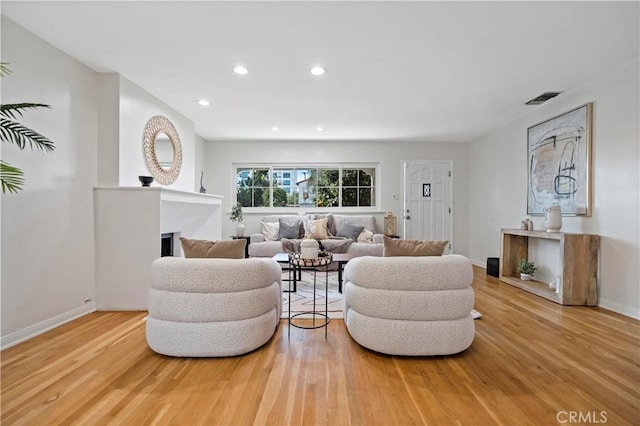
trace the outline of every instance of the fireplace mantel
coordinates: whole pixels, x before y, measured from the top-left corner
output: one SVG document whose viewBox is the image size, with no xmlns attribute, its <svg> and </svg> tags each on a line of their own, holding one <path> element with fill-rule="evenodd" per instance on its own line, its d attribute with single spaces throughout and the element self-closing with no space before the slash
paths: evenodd
<svg viewBox="0 0 640 426">
<path fill-rule="evenodd" d="M 96 302 L 98 310 L 146 310 L 151 268 L 151 263 L 161 255 L 161 234 L 175 233 L 174 253 L 179 257 L 182 253 L 178 237 L 212 240 L 221 240 L 222 196 L 181 191 L 158 187 L 95 187 L 94 192 L 96 251 Z"/>
<path fill-rule="evenodd" d="M 201 204 L 221 204 L 224 197 L 223 196 L 185 191 L 159 187 L 128 187 L 107 186 L 103 187 L 96 187 L 95 191 L 109 191 L 122 192 L 126 191 L 141 192 L 159 193 L 159 196 L 162 201 L 168 201 Z"/>
</svg>

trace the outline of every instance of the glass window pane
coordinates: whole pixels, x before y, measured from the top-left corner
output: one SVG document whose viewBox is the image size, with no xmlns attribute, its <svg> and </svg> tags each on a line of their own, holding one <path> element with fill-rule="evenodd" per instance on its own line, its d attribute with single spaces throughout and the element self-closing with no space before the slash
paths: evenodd
<svg viewBox="0 0 640 426">
<path fill-rule="evenodd" d="M 342 185 L 345 186 L 357 186 L 357 184 L 358 170 L 354 169 L 343 169 L 342 174 Z"/>
<path fill-rule="evenodd" d="M 374 186 L 375 169 L 370 168 L 366 168 L 364 169 L 360 169 L 359 172 L 359 186 Z"/>
<path fill-rule="evenodd" d="M 326 187 L 330 186 L 333 187 L 337 187 L 339 182 L 339 170 L 335 169 L 318 169 L 318 185 L 322 187 Z"/>
<path fill-rule="evenodd" d="M 237 188 L 236 199 L 237 201 L 241 203 L 242 207 L 252 207 L 252 203 L 251 190 L 250 188 Z"/>
<path fill-rule="evenodd" d="M 301 187 L 299 190 L 300 206 L 311 207 L 315 205 L 316 193 L 314 187 Z"/>
<path fill-rule="evenodd" d="M 335 207 L 339 206 L 338 193 L 339 192 L 337 187 L 325 187 L 318 189 L 318 194 L 316 204 L 317 207 Z"/>
<path fill-rule="evenodd" d="M 343 188 L 342 193 L 342 206 L 345 207 L 357 206 L 358 204 L 358 197 L 357 188 Z"/>
<path fill-rule="evenodd" d="M 292 172 L 290 168 L 285 169 L 277 168 L 273 168 L 273 185 L 274 189 L 273 198 L 273 207 L 283 207 L 292 206 L 292 196 L 296 190 L 296 188 L 292 186 L 291 176 Z"/>
<path fill-rule="evenodd" d="M 299 192 L 297 187 L 291 187 L 291 192 L 288 196 L 288 202 L 287 206 L 290 207 L 297 207 L 300 205 L 299 198 Z"/>
<path fill-rule="evenodd" d="M 243 168 L 238 168 L 236 171 L 236 185 L 237 187 L 242 186 L 248 186 L 248 179 L 250 178 L 251 174 L 251 169 Z"/>
<path fill-rule="evenodd" d="M 295 176 L 295 183 L 298 185 L 305 184 L 307 183 L 309 178 L 310 178 L 310 173 L 309 169 L 297 169 L 293 171 L 293 175 Z"/>
<path fill-rule="evenodd" d="M 263 197 L 265 190 L 264 188 L 254 188 L 253 191 L 253 207 L 259 207 L 266 206 L 264 202 Z"/>
<path fill-rule="evenodd" d="M 359 198 L 358 206 L 373 206 L 373 189 L 371 188 L 359 188 L 358 192 Z"/>
<path fill-rule="evenodd" d="M 269 169 L 253 169 L 253 187 L 270 187 L 269 173 Z"/>
</svg>

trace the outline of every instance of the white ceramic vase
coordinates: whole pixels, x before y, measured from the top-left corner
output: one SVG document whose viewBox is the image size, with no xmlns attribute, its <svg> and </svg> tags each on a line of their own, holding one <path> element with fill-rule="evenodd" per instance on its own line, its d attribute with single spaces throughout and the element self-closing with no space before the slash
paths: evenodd
<svg viewBox="0 0 640 426">
<path fill-rule="evenodd" d="M 532 278 L 532 276 L 528 274 L 520 273 L 521 280 L 526 281 L 530 281 Z"/>
<path fill-rule="evenodd" d="M 245 232 L 245 226 L 243 222 L 238 222 L 236 225 L 236 237 L 243 237 Z"/>
<path fill-rule="evenodd" d="M 319 246 L 318 242 L 314 239 L 302 239 L 300 246 L 300 257 L 304 259 L 316 259 L 318 256 Z"/>
<path fill-rule="evenodd" d="M 559 232 L 562 226 L 562 219 L 561 210 L 559 205 L 551 205 L 545 209 L 545 219 L 544 223 L 547 232 Z"/>
</svg>

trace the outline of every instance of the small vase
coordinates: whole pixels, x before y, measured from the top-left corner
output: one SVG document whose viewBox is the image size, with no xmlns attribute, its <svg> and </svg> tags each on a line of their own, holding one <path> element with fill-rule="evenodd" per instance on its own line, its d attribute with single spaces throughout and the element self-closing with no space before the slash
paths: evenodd
<svg viewBox="0 0 640 426">
<path fill-rule="evenodd" d="M 236 225 L 236 236 L 239 237 L 244 237 L 245 230 L 245 226 L 243 222 L 238 222 Z"/>
<path fill-rule="evenodd" d="M 532 278 L 533 277 L 529 274 L 520 273 L 521 280 L 526 281 L 530 281 Z"/>
<path fill-rule="evenodd" d="M 561 210 L 559 205 L 551 205 L 544 210 L 545 214 L 545 219 L 544 223 L 547 232 L 559 232 L 562 226 L 562 219 Z"/>
<path fill-rule="evenodd" d="M 152 182 L 153 182 L 154 178 L 151 176 L 138 176 L 139 180 L 141 183 L 143 187 L 149 187 Z"/>
<path fill-rule="evenodd" d="M 318 256 L 319 246 L 318 242 L 314 239 L 302 239 L 300 246 L 300 253 L 301 251 L 300 257 L 304 259 L 316 259 Z"/>
</svg>

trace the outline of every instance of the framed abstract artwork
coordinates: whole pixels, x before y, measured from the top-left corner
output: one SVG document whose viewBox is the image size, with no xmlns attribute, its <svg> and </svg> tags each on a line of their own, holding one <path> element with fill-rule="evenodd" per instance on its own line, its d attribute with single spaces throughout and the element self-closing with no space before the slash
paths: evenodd
<svg viewBox="0 0 640 426">
<path fill-rule="evenodd" d="M 590 216 L 591 180 L 591 144 L 592 102 L 528 128 L 527 140 L 528 144 L 528 182 L 527 215 L 542 215 L 547 207 L 556 203 L 560 206 L 562 214 L 566 216 L 583 215 Z"/>
</svg>

